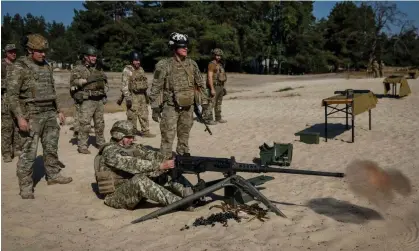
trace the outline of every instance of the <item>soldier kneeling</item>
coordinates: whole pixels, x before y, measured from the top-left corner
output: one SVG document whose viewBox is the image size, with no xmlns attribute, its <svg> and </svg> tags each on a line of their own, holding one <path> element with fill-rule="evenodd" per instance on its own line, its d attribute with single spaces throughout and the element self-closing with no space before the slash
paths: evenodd
<svg viewBox="0 0 419 251">
<path fill-rule="evenodd" d="M 192 186 L 190 182 L 182 176 L 175 181 L 171 179 L 167 172 L 174 167 L 174 160 L 164 160 L 164 156 L 160 152 L 147 149 L 142 145 L 133 143 L 135 132 L 132 123 L 126 120 L 122 120 L 114 123 L 111 132 L 111 140 L 100 149 L 94 164 L 96 180 L 98 185 L 99 193 L 105 196 L 104 203 L 108 206 L 119 209 L 134 209 L 142 199 L 149 199 L 166 206 L 192 194 Z M 174 193 L 163 187 L 166 183 Z"/>
</svg>

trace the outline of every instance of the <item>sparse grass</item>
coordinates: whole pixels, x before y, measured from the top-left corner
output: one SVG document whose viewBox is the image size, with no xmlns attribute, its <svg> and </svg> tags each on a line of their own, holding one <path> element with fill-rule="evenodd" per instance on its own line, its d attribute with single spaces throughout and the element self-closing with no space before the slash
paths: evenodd
<svg viewBox="0 0 419 251">
<path fill-rule="evenodd" d="M 281 97 L 291 97 L 302 96 L 298 93 L 288 93 L 290 94 L 286 94 L 283 96 Z"/>
<path fill-rule="evenodd" d="M 282 92 L 287 91 L 295 89 L 291 87 L 284 87 L 286 88 L 282 88 L 278 90 L 274 91 L 275 92 Z"/>
<path fill-rule="evenodd" d="M 300 87 L 291 88 L 293 87 L 288 87 L 282 88 L 278 90 L 274 91 L 275 92 L 283 92 L 293 90 L 300 88 L 304 88 L 304 86 L 298 86 Z"/>
</svg>

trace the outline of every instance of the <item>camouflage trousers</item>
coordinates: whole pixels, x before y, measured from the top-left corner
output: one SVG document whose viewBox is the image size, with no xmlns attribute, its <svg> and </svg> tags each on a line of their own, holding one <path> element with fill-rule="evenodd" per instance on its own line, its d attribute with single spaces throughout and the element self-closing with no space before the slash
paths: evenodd
<svg viewBox="0 0 419 251">
<path fill-rule="evenodd" d="M 75 109 L 74 116 L 73 115 L 74 120 L 74 124 L 73 129 L 74 127 L 74 132 L 79 132 L 80 123 L 79 119 L 80 121 L 80 105 L 79 103 L 75 103 L 74 105 Z"/>
<path fill-rule="evenodd" d="M 214 86 L 216 94 L 215 95 L 209 102 L 208 104 L 202 106 L 203 109 L 202 114 L 204 119 L 208 121 L 212 121 L 213 119 L 213 111 L 214 109 L 215 116 L 215 120 L 217 121 L 222 119 L 221 113 L 223 96 L 224 92 L 223 89 L 225 88 L 221 85 L 217 85 L 215 86 Z"/>
<path fill-rule="evenodd" d="M 14 152 L 22 150 L 23 144 L 24 143 L 21 135 L 20 134 L 19 129 L 15 123 L 11 114 L 6 111 L 4 111 L 1 115 L 1 148 L 2 156 L 4 157 L 8 157 L 12 158 L 14 154 Z"/>
<path fill-rule="evenodd" d="M 189 136 L 191 129 L 193 125 L 193 107 L 185 108 L 180 109 L 176 107 L 165 104 L 161 115 L 162 117 L 160 122 L 161 140 L 161 144 L 160 148 L 161 152 L 166 159 L 172 158 L 172 148 L 175 136 L 177 136 L 178 141 L 177 142 L 176 152 L 179 154 L 189 153 Z"/>
<path fill-rule="evenodd" d="M 96 145 L 102 145 L 106 143 L 104 136 L 104 130 L 105 126 L 104 117 L 104 104 L 102 100 L 84 100 L 80 106 L 79 117 L 79 123 L 78 146 L 79 149 L 88 149 L 88 142 L 90 130 L 91 128 L 90 123 L 93 117 L 96 140 Z"/>
<path fill-rule="evenodd" d="M 104 202 L 106 205 L 117 209 L 134 209 L 143 198 L 152 200 L 165 206 L 173 203 L 181 199 L 185 196 L 185 187 L 192 187 L 191 183 L 181 175 L 176 181 L 171 180 L 169 176 L 165 174 L 163 174 L 155 178 L 150 178 L 143 174 L 137 174 L 132 178 L 119 185 L 115 192 L 106 196 Z M 170 191 L 163 186 L 168 185 Z"/>
<path fill-rule="evenodd" d="M 33 185 L 32 175 L 33 171 L 33 165 L 37 156 L 38 144 L 39 140 L 41 141 L 43 152 L 43 158 L 46 176 L 48 180 L 57 178 L 62 167 L 64 167 L 58 158 L 58 144 L 60 129 L 57 120 L 57 114 L 54 110 L 37 114 L 31 115 L 28 121 L 31 129 L 29 133 L 23 133 L 25 142 L 24 141 L 23 150 L 17 164 L 17 177 L 18 177 L 21 194 L 28 193 L 32 193 Z"/>
<path fill-rule="evenodd" d="M 131 122 L 134 126 L 134 127 L 138 132 L 137 125 L 137 118 L 139 122 L 141 127 L 141 133 L 148 132 L 149 130 L 149 111 L 148 107 L 147 96 L 143 94 L 132 94 L 132 107 L 129 109 L 127 109 L 127 120 Z"/>
</svg>

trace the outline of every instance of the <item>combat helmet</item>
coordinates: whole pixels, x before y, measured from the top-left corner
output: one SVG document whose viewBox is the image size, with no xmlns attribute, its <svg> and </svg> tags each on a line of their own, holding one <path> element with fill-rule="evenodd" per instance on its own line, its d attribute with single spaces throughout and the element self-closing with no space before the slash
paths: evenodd
<svg viewBox="0 0 419 251">
<path fill-rule="evenodd" d="M 223 52 L 220 48 L 216 48 L 212 50 L 211 49 L 211 53 L 214 55 L 216 55 L 223 56 Z"/>
<path fill-rule="evenodd" d="M 111 129 L 111 137 L 115 139 L 116 140 L 120 140 L 125 137 L 134 137 L 135 135 L 135 130 L 133 125 L 130 121 L 126 120 L 119 120 L 114 123 Z"/>
<path fill-rule="evenodd" d="M 34 50 L 46 50 L 50 47 L 46 38 L 39 34 L 29 34 L 23 38 L 22 45 L 27 48 Z"/>
<path fill-rule="evenodd" d="M 90 45 L 86 45 L 80 50 L 82 51 L 80 51 L 82 55 L 88 55 L 97 56 L 98 53 L 97 52 L 96 48 Z"/>
<path fill-rule="evenodd" d="M 136 51 L 132 51 L 129 56 L 129 59 L 132 63 L 132 61 L 136 60 L 140 61 L 142 59 L 142 55 Z"/>
<path fill-rule="evenodd" d="M 189 43 L 188 35 L 179 33 L 178 32 L 174 32 L 170 34 L 169 39 L 168 45 L 170 49 L 185 47 L 186 47 L 190 44 Z"/>
</svg>

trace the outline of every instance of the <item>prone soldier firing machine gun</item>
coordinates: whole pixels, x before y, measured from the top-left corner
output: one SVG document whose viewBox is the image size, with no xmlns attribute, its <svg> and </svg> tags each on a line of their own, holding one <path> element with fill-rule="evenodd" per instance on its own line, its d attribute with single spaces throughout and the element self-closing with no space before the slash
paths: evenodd
<svg viewBox="0 0 419 251">
<path fill-rule="evenodd" d="M 171 171 L 172 178 L 175 179 L 181 174 L 196 174 L 198 178 L 198 182 L 193 188 L 194 194 L 144 216 L 131 222 L 133 224 L 148 220 L 170 212 L 175 209 L 189 205 L 204 196 L 220 189 L 224 187 L 224 194 L 227 203 L 234 205 L 238 203 L 244 204 L 246 194 L 252 198 L 261 202 L 271 211 L 280 216 L 287 217 L 254 186 L 262 184 L 266 181 L 274 178 L 267 176 L 262 176 L 262 179 L 256 180 L 254 178 L 247 180 L 236 174 L 237 172 L 260 173 L 281 173 L 310 175 L 325 176 L 343 178 L 346 174 L 337 172 L 327 172 L 304 170 L 300 170 L 280 168 L 270 167 L 266 165 L 239 163 L 236 162 L 234 157 L 228 158 L 219 158 L 192 156 L 186 154 L 181 156 L 176 156 L 175 162 L 175 166 Z M 200 174 L 208 171 L 224 173 L 225 178 L 207 182 L 200 178 Z"/>
</svg>

